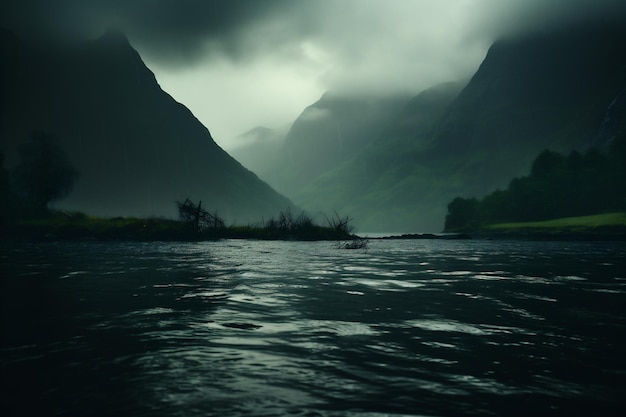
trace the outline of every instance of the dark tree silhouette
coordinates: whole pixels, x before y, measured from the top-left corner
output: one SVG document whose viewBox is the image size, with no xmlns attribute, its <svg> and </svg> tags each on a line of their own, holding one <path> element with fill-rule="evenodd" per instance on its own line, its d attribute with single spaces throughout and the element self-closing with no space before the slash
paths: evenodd
<svg viewBox="0 0 626 417">
<path fill-rule="evenodd" d="M 582 154 L 574 150 L 568 157 L 552 151 L 545 150 L 534 160 L 530 175 L 513 179 L 506 190 L 498 190 L 480 200 L 456 198 L 449 204 L 445 227 L 447 231 L 471 230 L 482 225 L 507 222 L 519 222 L 549 220 L 564 217 L 589 215 L 606 212 L 626 210 L 626 136 L 620 132 L 608 148 L 600 150 L 594 148 Z"/>
<path fill-rule="evenodd" d="M 466 199 L 458 197 L 448 204 L 448 213 L 445 222 L 445 230 L 456 230 L 463 227 L 467 227 L 472 222 L 473 222 L 477 214 L 479 202 L 474 198 Z"/>
<path fill-rule="evenodd" d="M 10 188 L 9 175 L 7 171 L 4 166 L 4 154 L 0 151 L 0 226 L 4 224 L 10 212 L 11 190 Z"/>
<path fill-rule="evenodd" d="M 183 202 L 176 202 L 179 212 L 179 217 L 181 221 L 196 232 L 202 232 L 208 229 L 221 229 L 225 228 L 225 223 L 216 213 L 212 214 L 202 208 L 202 203 L 200 200 L 197 206 L 188 198 Z"/>
<path fill-rule="evenodd" d="M 69 194 L 78 178 L 78 173 L 70 162 L 66 154 L 56 142 L 56 137 L 50 133 L 40 132 L 31 135 L 30 140 L 19 147 L 19 153 L 20 161 L 13 174 L 19 192 L 38 208 L 43 209 L 47 208 L 49 203 L 62 198 Z"/>
</svg>

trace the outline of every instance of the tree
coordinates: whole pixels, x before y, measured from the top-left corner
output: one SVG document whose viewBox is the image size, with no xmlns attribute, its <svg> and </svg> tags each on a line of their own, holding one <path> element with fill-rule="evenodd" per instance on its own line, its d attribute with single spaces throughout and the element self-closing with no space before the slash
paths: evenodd
<svg viewBox="0 0 626 417">
<path fill-rule="evenodd" d="M 548 150 L 544 150 L 533 162 L 531 170 L 531 175 L 540 179 L 544 179 L 555 174 L 556 171 L 563 168 L 567 158 L 556 152 Z"/>
<path fill-rule="evenodd" d="M 10 211 L 11 196 L 11 191 L 8 173 L 4 167 L 4 154 L 0 151 L 0 227 L 4 224 L 9 216 Z"/>
<path fill-rule="evenodd" d="M 445 222 L 445 230 L 453 231 L 476 226 L 478 222 L 478 212 L 479 202 L 474 198 L 466 199 L 458 197 L 448 204 L 448 213 Z"/>
<path fill-rule="evenodd" d="M 19 147 L 19 153 L 20 161 L 13 173 L 18 192 L 24 195 L 37 209 L 46 209 L 49 203 L 62 198 L 69 194 L 78 178 L 78 173 L 61 147 L 57 145 L 55 135 L 43 132 L 31 134 L 30 140 Z"/>
</svg>

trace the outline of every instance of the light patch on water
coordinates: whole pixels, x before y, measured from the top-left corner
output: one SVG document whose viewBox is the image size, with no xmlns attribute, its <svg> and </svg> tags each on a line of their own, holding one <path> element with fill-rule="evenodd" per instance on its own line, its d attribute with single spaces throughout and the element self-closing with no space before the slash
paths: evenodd
<svg viewBox="0 0 626 417">
<path fill-rule="evenodd" d="M 527 329 L 517 327 L 507 326 L 494 325 L 490 324 L 482 324 L 481 327 L 486 331 L 492 334 L 522 335 L 527 335 L 534 336 L 537 334 Z"/>
<path fill-rule="evenodd" d="M 439 348 L 453 349 L 457 349 L 459 348 L 455 345 L 447 343 L 433 341 L 431 342 L 427 341 L 422 343 L 425 344 L 423 345 Z"/>
<path fill-rule="evenodd" d="M 405 269 L 393 269 L 389 271 L 382 271 L 378 272 L 379 277 L 380 276 L 387 277 L 395 277 L 404 276 L 409 274 L 409 271 Z"/>
<path fill-rule="evenodd" d="M 467 293 L 466 293 L 457 292 L 453 294 L 460 296 L 472 299 L 481 299 L 485 297 L 483 297 L 479 295 Z"/>
<path fill-rule="evenodd" d="M 464 375 L 454 375 L 450 377 L 450 380 L 463 386 L 473 392 L 480 391 L 493 394 L 502 395 L 510 395 L 518 393 L 519 390 L 506 385 L 489 378 L 478 378 L 474 376 L 462 374 Z"/>
<path fill-rule="evenodd" d="M 529 312 L 526 310 L 519 308 L 515 308 L 511 306 L 512 307 L 506 308 L 502 308 L 503 311 L 507 311 L 512 313 L 520 317 L 533 319 L 534 320 L 541 321 L 545 320 L 545 318 Z"/>
<path fill-rule="evenodd" d="M 480 273 L 482 274 L 477 274 L 473 275 L 473 278 L 480 280 L 495 281 L 497 281 L 509 279 L 509 277 L 499 275 L 484 273 Z"/>
<path fill-rule="evenodd" d="M 476 256 L 471 256 L 473 257 L 460 257 L 457 259 L 465 261 L 477 262 L 481 260 L 481 258 Z"/>
<path fill-rule="evenodd" d="M 456 276 L 466 276 L 474 274 L 470 271 L 464 270 L 460 270 L 458 271 L 443 271 L 439 272 L 443 275 Z"/>
<path fill-rule="evenodd" d="M 625 294 L 626 292 L 626 291 L 622 290 L 606 289 L 592 289 L 591 291 L 599 293 L 618 294 Z"/>
<path fill-rule="evenodd" d="M 558 300 L 556 299 L 538 295 L 534 294 L 522 293 L 516 293 L 517 298 L 524 299 L 528 299 L 541 301 L 552 302 L 557 302 Z"/>
<path fill-rule="evenodd" d="M 189 287 L 194 288 L 198 286 L 196 285 L 182 283 L 178 283 L 172 284 L 173 283 L 169 283 L 167 284 L 155 284 L 154 283 L 153 288 L 185 288 Z"/>
<path fill-rule="evenodd" d="M 282 305 L 289 304 L 289 301 L 268 295 L 254 294 L 247 294 L 249 293 L 242 294 L 234 293 L 229 296 L 229 301 L 233 303 L 245 304 L 261 306 L 266 307 L 274 307 L 278 305 Z M 281 294 L 275 294 L 279 296 Z"/>
<path fill-rule="evenodd" d="M 358 291 L 346 291 L 347 294 L 351 295 L 364 296 L 365 294 L 365 293 Z"/>
<path fill-rule="evenodd" d="M 318 320 L 313 320 L 308 323 L 309 330 L 314 330 L 318 332 L 323 331 L 333 333 L 339 336 L 366 336 L 379 334 L 368 325 L 363 323 L 355 322 Z"/>
<path fill-rule="evenodd" d="M 259 279 L 268 278 L 272 276 L 271 274 L 262 272 L 261 272 L 257 270 L 253 271 L 247 271 L 240 273 L 241 277 L 248 279 Z"/>
<path fill-rule="evenodd" d="M 423 283 L 411 281 L 395 280 L 385 280 L 384 282 L 388 284 L 389 285 L 396 286 L 402 288 L 416 288 L 423 287 L 426 285 Z"/>
<path fill-rule="evenodd" d="M 133 312 L 129 313 L 129 315 L 146 315 L 165 314 L 169 314 L 174 312 L 174 310 L 170 308 L 156 307 L 154 308 L 150 308 L 145 310 Z"/>
<path fill-rule="evenodd" d="M 228 336 L 214 337 L 211 341 L 212 344 L 219 346 L 219 345 L 236 346 L 266 346 L 270 345 L 270 342 L 264 339 L 260 338 L 246 337 L 242 333 L 242 336 Z M 228 330 L 243 332 L 245 330 L 232 329 L 226 329 Z"/>
<path fill-rule="evenodd" d="M 559 276 L 555 277 L 555 280 L 562 281 L 587 281 L 587 279 L 586 278 L 577 276 L 570 275 L 568 276 Z"/>
<path fill-rule="evenodd" d="M 378 290 L 385 289 L 387 281 L 382 279 L 369 279 L 365 278 L 361 279 L 355 279 L 351 278 L 348 282 L 341 283 L 341 285 L 348 285 L 355 284 L 370 287 Z"/>
<path fill-rule="evenodd" d="M 532 276 L 522 275 L 516 275 L 514 279 L 524 282 L 540 284 L 553 284 L 554 282 L 553 280 L 545 278 L 545 277 Z"/>
<path fill-rule="evenodd" d="M 415 320 L 404 321 L 408 326 L 421 328 L 422 329 L 431 331 L 454 332 L 476 335 L 485 335 L 489 333 L 479 327 L 468 324 L 451 321 L 429 320 L 419 319 Z"/>
<path fill-rule="evenodd" d="M 81 270 L 77 270 L 79 271 L 73 271 L 66 274 L 60 277 L 60 279 L 65 279 L 73 277 L 79 275 L 85 275 L 90 273 L 87 271 Z"/>
</svg>

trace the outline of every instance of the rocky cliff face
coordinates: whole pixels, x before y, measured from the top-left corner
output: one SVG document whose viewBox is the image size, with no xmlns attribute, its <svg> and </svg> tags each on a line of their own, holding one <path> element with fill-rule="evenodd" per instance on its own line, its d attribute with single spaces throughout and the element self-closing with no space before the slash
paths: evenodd
<svg viewBox="0 0 626 417">
<path fill-rule="evenodd" d="M 83 45 L 50 50 L 27 45 L 8 33 L 3 33 L 1 42 L 3 61 L 1 68 L 3 83 L 0 133 L 8 167 L 15 163 L 17 146 L 33 132 L 44 131 L 54 133 L 81 175 L 73 194 L 58 204 L 63 208 L 80 210 L 99 215 L 176 216 L 175 201 L 187 198 L 203 201 L 203 207 L 214 210 L 231 221 L 243 222 L 254 221 L 284 209 L 291 203 L 233 159 L 214 142 L 209 132 L 184 105 L 177 102 L 160 88 L 153 74 L 145 65 L 123 35 L 109 32 L 101 38 Z"/>
</svg>

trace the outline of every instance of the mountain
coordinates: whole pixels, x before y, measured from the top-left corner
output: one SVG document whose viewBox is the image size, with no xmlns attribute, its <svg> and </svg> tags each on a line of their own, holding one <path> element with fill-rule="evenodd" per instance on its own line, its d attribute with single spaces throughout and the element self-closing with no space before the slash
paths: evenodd
<svg viewBox="0 0 626 417">
<path fill-rule="evenodd" d="M 159 87 L 154 75 L 122 34 L 110 32 L 98 39 L 84 44 L 59 47 L 43 47 L 26 44 L 4 30 L 0 35 L 2 106 L 0 121 L 1 149 L 6 156 L 6 166 L 11 167 L 17 162 L 16 149 L 32 132 L 45 131 L 55 135 L 80 174 L 80 179 L 72 193 L 58 204 L 60 208 L 85 211 L 93 215 L 177 216 L 175 201 L 190 198 L 195 201 L 202 200 L 203 207 L 219 214 L 230 222 L 248 222 L 273 214 L 292 204 L 232 158 L 214 142 L 209 132 L 186 107 L 176 101 Z"/>
<path fill-rule="evenodd" d="M 272 171 L 279 159 L 280 153 L 290 126 L 286 126 L 277 128 L 270 128 L 262 126 L 256 127 L 234 138 L 234 147 L 229 149 L 229 154 L 243 165 L 263 178 L 267 173 Z"/>
<path fill-rule="evenodd" d="M 438 208 L 443 202 L 433 202 L 432 196 L 415 192 L 419 182 L 422 189 L 435 189 L 442 184 L 420 168 L 413 158 L 423 152 L 426 148 L 439 119 L 441 119 L 466 82 L 450 82 L 435 86 L 418 94 L 388 120 L 387 125 L 378 136 L 367 145 L 355 151 L 352 158 L 321 175 L 297 192 L 290 196 L 312 212 L 330 212 L 334 210 L 354 217 L 354 222 L 360 231 L 439 231 L 423 224 L 424 219 L 433 218 L 429 210 Z M 418 212 L 415 203 L 420 201 L 426 202 Z"/>
<path fill-rule="evenodd" d="M 360 231 L 441 231 L 443 227 L 447 204 L 456 196 L 479 197 L 506 186 L 511 179 L 527 173 L 534 158 L 546 148 L 561 152 L 603 146 L 614 135 L 610 132 L 625 121 L 626 57 L 623 47 L 626 42 L 626 25 L 622 20 L 579 24 L 497 41 L 490 49 L 479 69 L 458 95 L 448 102 L 440 100 L 439 114 L 427 114 L 432 105 L 426 99 L 433 91 L 418 95 L 390 129 L 352 158 L 313 180 L 295 194 L 288 194 L 296 203 L 308 209 L 323 210 L 335 209 L 353 216 Z"/>
<path fill-rule="evenodd" d="M 305 109 L 292 125 L 271 167 L 265 171 L 258 171 L 259 175 L 284 195 L 294 195 L 311 181 L 342 163 L 352 158 L 354 154 L 376 139 L 394 115 L 411 97 L 400 94 L 385 97 L 366 95 L 348 96 L 330 91 L 326 93 L 315 103 Z"/>
</svg>

